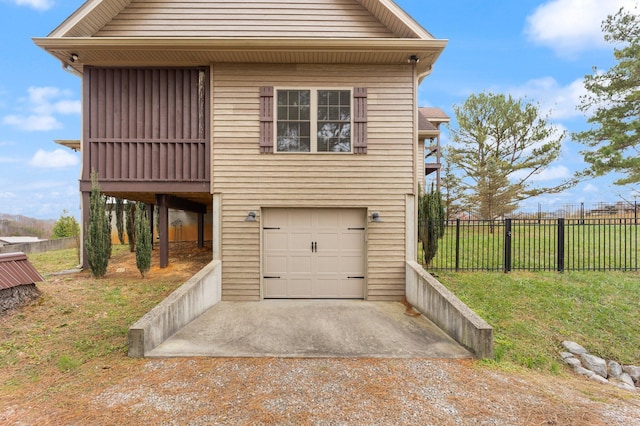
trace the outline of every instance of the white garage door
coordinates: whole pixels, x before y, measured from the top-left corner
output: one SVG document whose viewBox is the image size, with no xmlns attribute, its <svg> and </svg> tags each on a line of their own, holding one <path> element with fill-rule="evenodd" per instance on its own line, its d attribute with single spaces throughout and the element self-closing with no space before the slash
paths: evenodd
<svg viewBox="0 0 640 426">
<path fill-rule="evenodd" d="M 263 281 L 265 298 L 364 298 L 365 281 L 364 264 L 366 211 L 357 209 L 265 209 L 263 213 Z"/>
</svg>

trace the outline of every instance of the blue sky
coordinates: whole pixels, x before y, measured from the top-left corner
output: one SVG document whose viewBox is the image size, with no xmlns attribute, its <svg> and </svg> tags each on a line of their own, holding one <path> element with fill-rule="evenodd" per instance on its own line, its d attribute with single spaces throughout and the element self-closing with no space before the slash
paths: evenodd
<svg viewBox="0 0 640 426">
<path fill-rule="evenodd" d="M 582 79 L 595 66 L 607 70 L 613 63 L 612 46 L 604 44 L 600 26 L 603 19 L 623 5 L 630 9 L 638 0 L 450 0 L 445 2 L 428 0 L 396 0 L 396 2 L 437 38 L 450 40 L 448 45 L 436 64 L 432 75 L 426 78 L 420 87 L 419 100 L 421 106 L 437 106 L 453 117 L 452 105 L 462 103 L 470 94 L 484 92 L 507 93 L 539 103 L 544 111 L 551 110 L 551 122 L 569 132 L 586 129 L 585 117 L 575 109 L 583 92 Z M 53 143 L 53 139 L 80 139 L 80 79 L 64 71 L 58 61 L 34 45 L 31 38 L 45 36 L 82 4 L 83 0 L 0 0 L 0 29 L 3 41 L 0 60 L 0 212 L 40 218 L 58 219 L 64 209 L 79 217 L 78 183 L 80 155 Z M 564 193 L 540 197 L 523 204 L 523 209 L 536 210 L 538 203 L 560 206 L 565 203 L 612 201 L 632 197 L 632 188 L 612 186 L 612 177 L 608 176 L 583 183 Z M 551 184 L 583 167 L 579 150 L 583 148 L 569 139 L 564 143 L 561 159 L 540 177 L 543 184 Z M 446 129 L 442 138 L 443 145 L 449 141 Z"/>
</svg>

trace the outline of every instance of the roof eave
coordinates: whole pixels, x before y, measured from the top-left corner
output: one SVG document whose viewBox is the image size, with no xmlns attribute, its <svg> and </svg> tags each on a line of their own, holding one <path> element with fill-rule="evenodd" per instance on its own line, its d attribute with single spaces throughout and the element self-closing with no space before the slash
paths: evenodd
<svg viewBox="0 0 640 426">
<path fill-rule="evenodd" d="M 33 39 L 34 43 L 59 59 L 67 66 L 81 72 L 83 65 L 102 65 L 82 61 L 82 52 L 116 51 L 122 53 L 138 51 L 152 52 L 157 51 L 169 52 L 167 51 L 199 53 L 205 58 L 207 53 L 224 52 L 263 53 L 267 52 L 292 54 L 327 53 L 367 53 L 372 55 L 394 53 L 406 63 L 412 55 L 418 58 L 418 71 L 428 71 L 445 48 L 448 40 L 424 39 L 372 38 L 345 39 L 341 38 L 330 39 L 322 38 L 213 38 L 209 37 L 195 38 L 154 38 L 86 37 L 46 37 Z M 79 56 L 79 61 L 71 61 L 72 52 Z"/>
</svg>

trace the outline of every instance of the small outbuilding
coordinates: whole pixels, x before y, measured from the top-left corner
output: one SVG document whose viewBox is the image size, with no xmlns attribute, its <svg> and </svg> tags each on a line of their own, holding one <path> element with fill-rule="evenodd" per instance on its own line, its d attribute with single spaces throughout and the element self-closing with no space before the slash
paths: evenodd
<svg viewBox="0 0 640 426">
<path fill-rule="evenodd" d="M 46 281 L 28 260 L 26 254 L 19 252 L 14 253 L 0 254 L 0 315 L 4 314 L 8 311 L 21 307 L 40 296 L 40 292 L 35 283 Z"/>
</svg>

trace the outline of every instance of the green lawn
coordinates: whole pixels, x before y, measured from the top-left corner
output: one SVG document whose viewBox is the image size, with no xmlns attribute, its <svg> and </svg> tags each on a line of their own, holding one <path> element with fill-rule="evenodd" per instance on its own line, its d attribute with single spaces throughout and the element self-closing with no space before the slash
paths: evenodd
<svg viewBox="0 0 640 426">
<path fill-rule="evenodd" d="M 581 222 L 568 220 L 564 229 L 564 270 L 638 270 L 640 266 L 640 224 L 635 224 L 631 219 L 623 222 L 611 220 Z M 443 237 L 438 243 L 438 251 L 430 266 L 434 270 L 454 270 L 457 263 L 459 270 L 502 270 L 504 266 L 504 252 L 505 228 L 502 221 L 496 221 L 494 227 L 487 221 L 461 221 L 458 230 L 454 222 L 449 222 Z M 558 230 L 556 221 L 519 221 L 513 220 L 511 232 L 511 270 L 544 270 L 555 271 L 558 267 Z"/>
<path fill-rule="evenodd" d="M 612 359 L 625 364 L 640 365 L 640 274 L 617 272 L 590 272 L 514 272 L 507 274 L 496 272 L 438 272 L 438 279 L 464 302 L 494 327 L 495 362 L 504 366 L 515 365 L 554 372 L 558 370 L 561 363 L 558 355 L 563 340 L 573 340 L 585 347 L 589 352 L 608 360 Z"/>
</svg>

